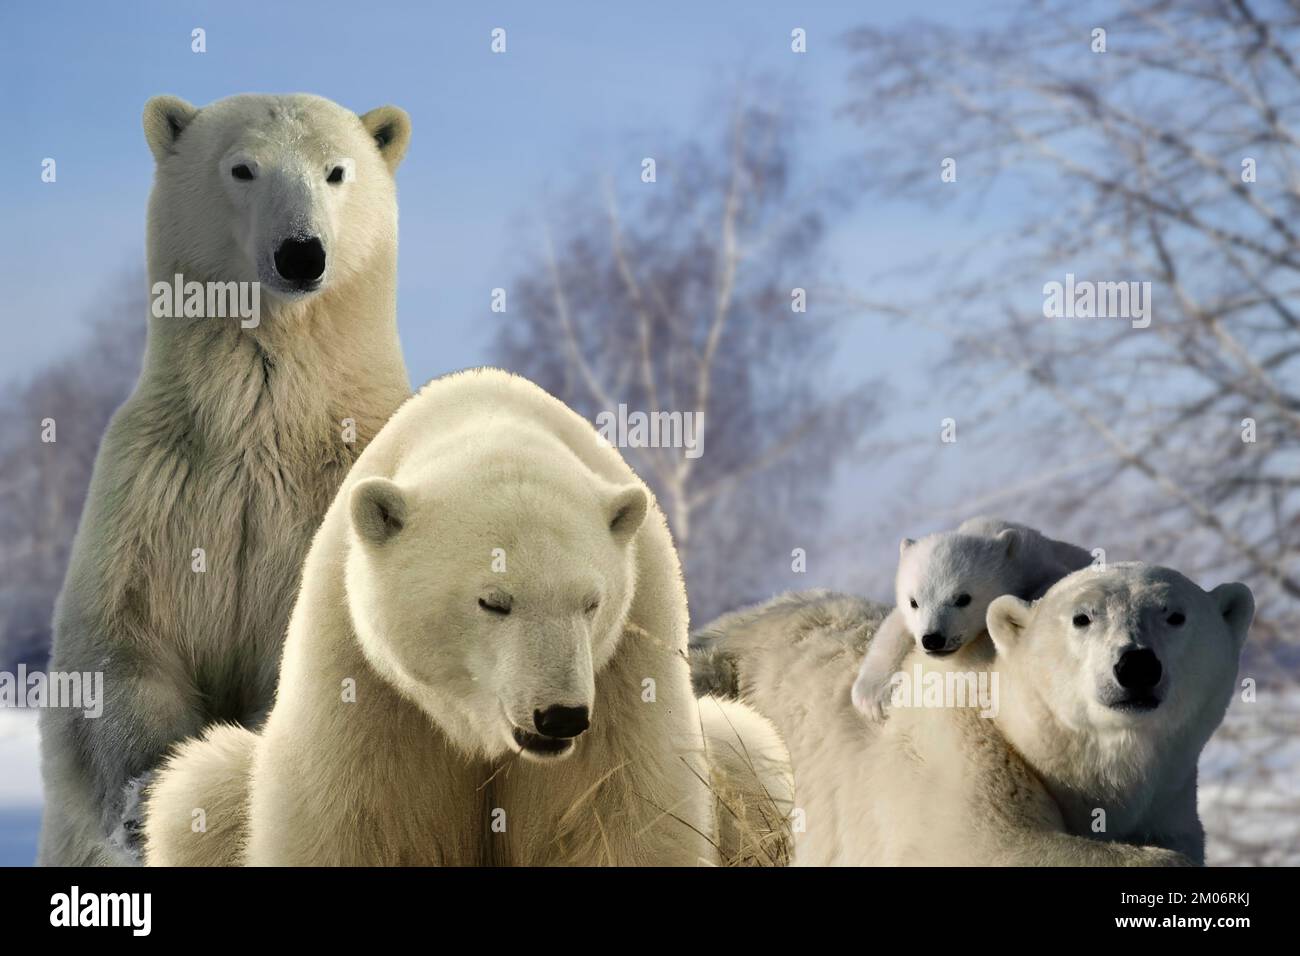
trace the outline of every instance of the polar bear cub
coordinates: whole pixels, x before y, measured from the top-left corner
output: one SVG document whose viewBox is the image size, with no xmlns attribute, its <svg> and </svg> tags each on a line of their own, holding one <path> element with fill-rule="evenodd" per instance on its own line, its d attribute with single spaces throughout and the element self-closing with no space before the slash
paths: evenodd
<svg viewBox="0 0 1300 956">
<path fill-rule="evenodd" d="M 1046 537 L 1032 528 L 997 518 L 975 517 L 966 521 L 954 531 L 933 534 L 917 540 L 906 538 L 900 542 L 900 559 L 896 579 L 896 605 L 871 641 L 850 695 L 854 705 L 871 720 L 884 720 L 893 688 L 891 680 L 914 645 L 935 658 L 948 656 L 984 636 L 986 611 L 993 600 L 1004 593 L 1033 598 L 1069 573 L 1090 565 L 1092 558 L 1084 549 Z"/>
<path fill-rule="evenodd" d="M 434 380 L 399 410 L 359 459 L 327 514 L 304 565 L 302 589 L 289 626 L 275 706 L 260 734 L 224 726 L 182 746 L 161 770 L 146 807 L 147 860 L 152 864 L 355 865 L 436 864 L 693 864 L 716 861 L 703 722 L 734 727 L 744 715 L 699 712 L 686 663 L 687 599 L 666 522 L 648 489 L 586 421 L 526 379 L 483 368 Z"/>
</svg>

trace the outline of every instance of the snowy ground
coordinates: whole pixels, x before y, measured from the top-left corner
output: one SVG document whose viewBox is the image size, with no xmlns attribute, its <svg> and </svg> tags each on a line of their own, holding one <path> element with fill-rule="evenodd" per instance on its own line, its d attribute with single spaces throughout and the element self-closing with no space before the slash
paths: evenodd
<svg viewBox="0 0 1300 956">
<path fill-rule="evenodd" d="M 0 709 L 0 866 L 27 866 L 34 862 L 42 801 L 42 791 L 40 779 L 36 711 Z"/>
<path fill-rule="evenodd" d="M 1237 701 L 1201 759 L 1200 812 L 1208 837 L 1207 861 L 1213 865 L 1300 865 L 1300 688 L 1294 687 L 1279 691 L 1261 688 L 1254 704 Z M 34 861 L 42 802 L 36 712 L 0 709 L 0 866 L 26 866 Z"/>
</svg>

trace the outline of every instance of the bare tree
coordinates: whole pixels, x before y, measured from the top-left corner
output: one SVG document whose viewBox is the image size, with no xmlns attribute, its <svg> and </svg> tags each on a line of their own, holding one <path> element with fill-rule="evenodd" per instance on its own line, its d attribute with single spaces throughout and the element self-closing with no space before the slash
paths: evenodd
<svg viewBox="0 0 1300 956">
<path fill-rule="evenodd" d="M 791 575 L 795 548 L 805 548 L 812 563 L 823 557 L 814 548 L 824 492 L 837 462 L 858 448 L 873 408 L 865 383 L 835 390 L 824 381 L 837 314 L 820 295 L 823 278 L 818 256 L 826 216 L 846 199 L 819 185 L 802 186 L 791 150 L 797 141 L 793 121 L 778 107 L 737 101 L 713 141 L 687 141 L 656 158 L 655 182 L 633 180 L 620 190 L 609 178 L 597 190 L 577 191 L 559 227 L 545 225 L 538 251 L 513 283 L 511 306 L 496 340 L 501 365 L 531 377 L 586 416 L 616 413 L 620 405 L 648 416 L 696 415 L 703 426 L 702 455 L 687 454 L 683 447 L 622 447 L 627 459 L 655 490 L 665 510 L 686 568 L 694 621 L 702 621 L 739 603 L 805 581 Z M 796 311 L 805 295 L 808 311 Z"/>
<path fill-rule="evenodd" d="M 35 373 L 0 399 L 0 533 L 5 545 L 0 554 L 0 669 L 9 669 L 19 661 L 43 667 L 49 651 L 52 608 L 62 582 L 99 442 L 113 412 L 129 394 L 139 371 L 144 344 L 147 287 L 143 274 L 122 279 L 91 323 L 88 338 L 67 357 Z"/>
<path fill-rule="evenodd" d="M 1235 576 L 1251 584 L 1260 606 L 1245 672 L 1293 701 L 1300 662 L 1300 259 L 1295 226 L 1300 208 L 1300 66 L 1295 59 L 1300 23 L 1293 7 L 1242 0 L 1141 1 L 1101 7 L 1060 2 L 1034 3 L 1013 20 L 978 29 L 912 24 L 896 31 L 858 30 L 846 39 L 856 59 L 849 112 L 873 139 L 872 163 L 880 190 L 944 201 L 966 194 L 997 222 L 989 239 L 917 275 L 930 283 L 909 302 L 874 303 L 882 312 L 910 322 L 958 312 L 959 321 L 929 323 L 951 339 L 950 381 L 996 472 L 977 499 L 984 511 L 1037 509 L 1113 559 L 1138 558 L 1174 565 L 1211 584 Z M 1150 321 L 1045 317 L 1046 284 L 1068 276 L 1092 282 L 1151 282 Z M 1258 788 L 1297 785 L 1237 747 L 1217 765 Z M 1233 860 L 1273 859 L 1261 836 L 1214 833 Z M 1284 712 L 1280 705 L 1248 718 L 1238 708 L 1222 740 L 1246 739 Z M 1256 818 L 1245 804 L 1220 817 L 1249 823 Z M 957 182 L 941 182 L 941 163 L 956 160 Z M 1300 794 L 1285 794 L 1293 817 Z"/>
</svg>

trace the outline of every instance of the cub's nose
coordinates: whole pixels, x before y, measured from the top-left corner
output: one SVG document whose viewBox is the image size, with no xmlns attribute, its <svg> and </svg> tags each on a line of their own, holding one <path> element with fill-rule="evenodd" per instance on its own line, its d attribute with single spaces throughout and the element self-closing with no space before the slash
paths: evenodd
<svg viewBox="0 0 1300 956">
<path fill-rule="evenodd" d="M 539 733 L 549 737 L 560 738 L 573 738 L 578 736 L 589 728 L 589 712 L 586 706 L 571 707 L 560 705 L 551 705 L 544 710 L 536 709 L 533 716 L 535 728 Z"/>
<path fill-rule="evenodd" d="M 922 636 L 921 641 L 923 649 L 930 651 L 942 650 L 946 643 L 946 639 L 944 635 L 940 633 L 930 633 Z"/>
<path fill-rule="evenodd" d="M 1115 678 L 1121 687 L 1131 690 L 1149 690 L 1159 683 L 1162 673 L 1162 665 L 1154 652 L 1148 649 L 1134 649 L 1123 653 L 1114 668 Z"/>
<path fill-rule="evenodd" d="M 317 236 L 304 239 L 289 238 L 283 241 L 274 255 L 274 264 L 279 275 L 288 281 L 299 284 L 306 284 L 318 280 L 325 271 L 326 255 L 322 242 Z"/>
</svg>

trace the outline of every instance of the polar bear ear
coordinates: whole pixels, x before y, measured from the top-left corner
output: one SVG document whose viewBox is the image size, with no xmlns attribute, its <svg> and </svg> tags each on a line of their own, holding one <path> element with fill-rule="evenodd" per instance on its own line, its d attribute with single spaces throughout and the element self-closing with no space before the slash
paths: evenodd
<svg viewBox="0 0 1300 956">
<path fill-rule="evenodd" d="M 1029 625 L 1033 612 L 1031 604 L 1013 595 L 1002 595 L 994 600 L 989 606 L 986 616 L 986 628 L 1000 657 L 1013 648 Z"/>
<path fill-rule="evenodd" d="M 899 550 L 900 556 L 916 543 L 915 539 L 905 537 L 900 541 Z"/>
<path fill-rule="evenodd" d="M 360 116 L 361 122 L 376 144 L 390 171 L 395 170 L 403 158 L 409 143 L 411 128 L 410 118 L 404 110 L 394 106 L 383 106 L 368 112 Z"/>
<path fill-rule="evenodd" d="M 175 144 L 185 129 L 198 113 L 198 108 L 177 97 L 164 95 L 151 98 L 145 105 L 143 123 L 146 140 L 156 160 L 160 161 L 175 152 Z"/>
<path fill-rule="evenodd" d="M 405 524 L 407 508 L 405 498 L 400 488 L 391 480 L 381 477 L 372 477 L 361 480 L 352 490 L 350 500 L 352 523 L 359 537 L 372 545 L 382 545 L 398 534 Z"/>
<path fill-rule="evenodd" d="M 1252 591 L 1245 585 L 1240 583 L 1226 583 L 1214 588 L 1210 594 L 1234 639 L 1235 646 L 1239 650 L 1244 644 L 1255 613 L 1255 602 Z"/>
<path fill-rule="evenodd" d="M 1010 559 L 1015 557 L 1020 548 L 1021 542 L 1021 536 L 1017 529 L 1008 528 L 1001 531 L 995 536 L 995 540 L 1004 548 L 1005 558 Z"/>
<path fill-rule="evenodd" d="M 645 519 L 648 508 L 648 500 L 644 489 L 638 485 L 632 485 L 616 491 L 605 507 L 608 518 L 608 525 L 615 538 L 621 542 L 627 542 L 639 528 Z"/>
</svg>

